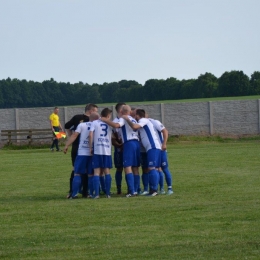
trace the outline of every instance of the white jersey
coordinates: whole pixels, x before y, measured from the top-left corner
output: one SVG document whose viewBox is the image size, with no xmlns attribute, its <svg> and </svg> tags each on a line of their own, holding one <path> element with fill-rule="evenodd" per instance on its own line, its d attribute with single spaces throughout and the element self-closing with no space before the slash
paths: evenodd
<svg viewBox="0 0 260 260">
<path fill-rule="evenodd" d="M 142 145 L 143 145 L 146 151 L 146 152 L 151 149 L 161 149 L 161 146 L 158 135 L 153 125 L 148 118 L 142 118 L 138 121 L 137 125 L 138 124 L 143 128 L 139 128 L 139 131 Z"/>
<path fill-rule="evenodd" d="M 89 156 L 91 155 L 89 143 L 89 134 L 92 122 L 83 122 L 78 125 L 75 131 L 76 132 L 80 134 L 79 144 L 78 149 L 78 155 L 84 155 Z"/>
<path fill-rule="evenodd" d="M 111 143 L 112 127 L 111 127 L 99 119 L 94 121 L 93 120 L 90 131 L 94 132 L 93 133 L 94 153 L 94 154 L 101 155 L 111 155 Z"/>
<path fill-rule="evenodd" d="M 119 118 L 118 122 L 120 126 L 119 132 L 123 142 L 124 143 L 131 140 L 139 140 L 138 135 L 138 131 L 132 129 L 129 125 L 125 119 L 121 118 Z M 128 116 L 129 120 L 130 120 L 134 123 L 137 123 L 135 119 L 130 116 Z"/>
<path fill-rule="evenodd" d="M 165 126 L 158 120 L 153 119 L 149 118 L 149 119 L 152 123 L 155 129 L 156 130 L 159 137 L 159 139 L 161 144 L 163 143 L 163 139 L 162 130 L 165 129 Z"/>
</svg>

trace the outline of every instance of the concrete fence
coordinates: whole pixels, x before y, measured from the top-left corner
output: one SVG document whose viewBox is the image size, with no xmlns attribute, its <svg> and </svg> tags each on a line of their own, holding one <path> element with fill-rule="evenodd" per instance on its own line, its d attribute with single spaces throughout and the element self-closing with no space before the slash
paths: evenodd
<svg viewBox="0 0 260 260">
<path fill-rule="evenodd" d="M 237 100 L 235 101 L 216 101 L 204 102 L 182 103 L 161 104 L 139 105 L 135 105 L 136 108 L 143 108 L 148 113 L 149 117 L 160 120 L 166 127 L 171 135 L 253 135 L 260 134 L 260 100 Z M 46 128 L 50 127 L 49 116 L 53 111 L 53 107 L 43 108 L 30 108 L 0 109 L 0 126 L 1 130 L 16 129 L 28 129 L 32 128 L 37 129 Z M 61 107 L 59 113 L 61 124 L 64 125 L 73 115 L 84 113 L 84 107 Z M 115 106 L 109 106 L 113 111 L 113 116 L 116 116 Z M 100 106 L 99 112 L 105 107 Z"/>
</svg>

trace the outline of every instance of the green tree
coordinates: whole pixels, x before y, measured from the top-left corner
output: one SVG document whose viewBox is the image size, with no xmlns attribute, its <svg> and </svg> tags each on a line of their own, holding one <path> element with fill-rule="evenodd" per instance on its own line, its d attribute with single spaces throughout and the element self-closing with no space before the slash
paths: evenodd
<svg viewBox="0 0 260 260">
<path fill-rule="evenodd" d="M 251 92 L 254 95 L 260 95 L 260 73 L 259 71 L 255 71 L 251 76 L 250 80 Z"/>
<path fill-rule="evenodd" d="M 4 108 L 4 103 L 5 105 L 3 93 L 4 84 L 4 80 L 0 80 L 0 108 Z"/>
<path fill-rule="evenodd" d="M 169 78 L 167 78 L 162 85 L 162 100 L 174 100 L 179 99 L 180 95 L 180 81 L 173 77 Z"/>
<path fill-rule="evenodd" d="M 117 92 L 119 88 L 119 84 L 117 82 L 113 82 L 111 83 L 105 83 L 99 86 L 100 97 L 104 103 L 116 102 L 117 98 Z"/>
<path fill-rule="evenodd" d="M 144 87 L 144 101 L 150 101 L 161 100 L 162 98 L 162 87 L 164 83 L 165 80 L 151 79 L 147 81 L 146 80 Z"/>
<path fill-rule="evenodd" d="M 100 103 L 101 101 L 101 99 L 99 93 L 98 88 L 95 83 L 92 86 L 87 84 L 85 84 L 78 93 L 80 96 L 80 103 L 77 104 L 97 103 Z"/>
<path fill-rule="evenodd" d="M 230 72 L 226 72 L 220 77 L 218 81 L 219 85 L 218 86 L 218 95 L 221 96 L 240 96 L 249 95 L 250 93 L 250 86 L 249 77 L 242 72 L 244 71 L 232 71 Z"/>
<path fill-rule="evenodd" d="M 209 73 L 205 73 L 205 74 L 199 76 L 197 80 L 195 81 L 194 88 L 195 91 L 194 92 L 193 98 L 206 98 L 215 97 L 218 87 L 218 79 L 213 74 Z"/>
<path fill-rule="evenodd" d="M 195 81 L 197 80 L 193 79 L 188 79 L 190 80 L 183 80 L 180 82 L 179 89 L 180 95 L 179 93 L 179 98 L 182 99 L 189 99 L 194 98 L 194 93 L 195 93 L 194 89 Z"/>
<path fill-rule="evenodd" d="M 42 83 L 48 97 L 48 100 L 45 102 L 49 105 L 47 106 L 57 106 L 64 105 L 64 97 L 62 92 L 61 91 L 59 84 L 52 78 L 49 80 L 43 81 L 43 83 Z"/>
</svg>

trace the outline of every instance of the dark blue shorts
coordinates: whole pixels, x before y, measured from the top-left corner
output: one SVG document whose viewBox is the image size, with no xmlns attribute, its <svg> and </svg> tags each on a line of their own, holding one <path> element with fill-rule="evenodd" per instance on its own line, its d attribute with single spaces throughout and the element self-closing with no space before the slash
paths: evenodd
<svg viewBox="0 0 260 260">
<path fill-rule="evenodd" d="M 140 165 L 140 146 L 139 141 L 135 140 L 131 140 L 124 143 L 123 158 L 123 166 L 126 167 L 132 166 L 133 167 L 139 167 Z"/>
<path fill-rule="evenodd" d="M 92 156 L 77 155 L 74 166 L 74 171 L 75 173 L 84 174 L 91 174 L 92 172 Z"/>
<path fill-rule="evenodd" d="M 147 157 L 148 167 L 152 167 L 159 168 L 161 165 L 161 150 L 159 149 L 149 149 L 147 153 Z"/>
<path fill-rule="evenodd" d="M 92 165 L 93 169 L 100 168 L 110 168 L 108 169 L 112 168 L 112 159 L 111 155 L 98 155 L 94 154 L 93 157 L 92 161 Z"/>
<path fill-rule="evenodd" d="M 163 169 L 168 167 L 168 166 L 167 151 L 161 151 L 161 168 Z"/>
</svg>

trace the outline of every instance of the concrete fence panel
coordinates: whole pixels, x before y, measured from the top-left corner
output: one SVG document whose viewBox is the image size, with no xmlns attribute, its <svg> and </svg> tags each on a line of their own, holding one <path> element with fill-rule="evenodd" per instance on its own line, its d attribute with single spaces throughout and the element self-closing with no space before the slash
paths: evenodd
<svg viewBox="0 0 260 260">
<path fill-rule="evenodd" d="M 260 100 L 237 100 L 235 101 L 222 101 L 177 103 L 167 104 L 144 104 L 134 105 L 135 108 L 143 108 L 147 113 L 149 117 L 160 120 L 166 127 L 171 135 L 208 135 L 212 134 L 227 135 L 252 135 L 260 133 Z M 0 109 L 0 126 L 1 130 L 16 129 L 42 129 L 50 127 L 49 116 L 53 111 L 53 107 L 43 108 L 30 108 Z M 61 107 L 59 114 L 62 126 L 76 114 L 84 114 L 84 106 L 82 107 Z M 113 117 L 116 117 L 115 105 L 108 106 L 113 112 Z M 100 113 L 105 106 L 99 106 Z"/>
</svg>

